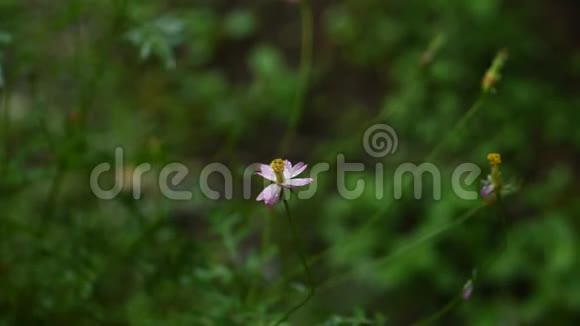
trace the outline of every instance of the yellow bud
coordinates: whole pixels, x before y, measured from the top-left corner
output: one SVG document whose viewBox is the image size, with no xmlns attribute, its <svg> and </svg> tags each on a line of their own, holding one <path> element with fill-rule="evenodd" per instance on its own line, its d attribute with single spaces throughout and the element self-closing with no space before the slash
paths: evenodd
<svg viewBox="0 0 580 326">
<path fill-rule="evenodd" d="M 497 166 L 501 164 L 501 155 L 498 153 L 489 153 L 487 156 L 490 166 L 495 167 L 493 166 Z"/>
<path fill-rule="evenodd" d="M 494 87 L 498 82 L 501 78 L 501 71 L 507 59 L 508 55 L 507 50 L 501 49 L 496 55 L 491 65 L 486 72 L 483 77 L 481 83 L 482 90 L 486 93 L 494 89 Z"/>
<path fill-rule="evenodd" d="M 491 181 L 493 185 L 496 192 L 497 192 L 501 191 L 502 183 L 501 173 L 499 167 L 501 163 L 501 155 L 498 153 L 488 153 L 487 158 L 491 167 Z"/>
</svg>

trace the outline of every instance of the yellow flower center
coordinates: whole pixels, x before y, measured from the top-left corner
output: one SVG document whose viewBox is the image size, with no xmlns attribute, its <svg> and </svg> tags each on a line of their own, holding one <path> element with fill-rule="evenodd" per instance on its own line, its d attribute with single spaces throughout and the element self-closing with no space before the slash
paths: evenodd
<svg viewBox="0 0 580 326">
<path fill-rule="evenodd" d="M 494 167 L 500 165 L 501 163 L 501 155 L 498 153 L 491 153 L 487 155 L 487 158 L 489 162 L 490 166 Z"/>
<path fill-rule="evenodd" d="M 500 190 L 502 186 L 502 182 L 501 173 L 499 169 L 499 165 L 501 164 L 501 155 L 498 153 L 492 153 L 488 154 L 487 158 L 491 167 L 491 177 L 492 183 L 494 186 L 495 191 L 500 191 Z"/>
<path fill-rule="evenodd" d="M 283 160 L 281 159 L 276 159 L 271 162 L 270 166 L 271 166 L 276 176 L 277 181 L 278 183 L 282 183 L 284 182 L 284 178 L 283 171 L 284 173 L 285 164 Z"/>
</svg>

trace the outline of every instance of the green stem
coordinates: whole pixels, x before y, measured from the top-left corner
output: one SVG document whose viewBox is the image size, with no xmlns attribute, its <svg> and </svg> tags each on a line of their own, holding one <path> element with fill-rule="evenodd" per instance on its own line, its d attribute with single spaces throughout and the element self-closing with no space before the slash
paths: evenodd
<svg viewBox="0 0 580 326">
<path fill-rule="evenodd" d="M 453 221 L 430 232 L 420 237 L 411 243 L 412 244 L 405 245 L 395 250 L 390 254 L 380 259 L 370 263 L 364 268 L 366 269 L 377 268 L 391 261 L 395 258 L 416 248 L 441 234 L 461 225 L 474 216 L 484 206 L 477 206 L 464 213 Z M 346 273 L 329 279 L 323 283 L 318 285 L 317 289 L 328 289 L 346 280 L 350 279 L 353 275 L 355 271 L 350 271 Z M 297 274 L 298 270 L 295 270 L 284 278 L 282 282 L 286 283 L 290 279 Z M 313 264 L 321 258 L 322 254 L 318 254 L 310 259 L 308 263 Z M 279 284 L 276 288 L 279 288 Z"/>
<path fill-rule="evenodd" d="M 88 115 L 94 103 L 99 86 L 107 70 L 107 58 L 115 49 L 117 45 L 117 38 L 120 32 L 124 29 L 127 22 L 127 14 L 128 0 L 114 0 L 112 4 L 114 9 L 114 12 L 109 29 L 95 42 L 94 49 L 84 50 L 84 52 L 97 53 L 99 54 L 90 65 L 94 69 L 90 72 L 90 76 L 86 76 L 81 70 L 82 67 L 88 66 L 81 61 L 81 54 L 82 37 L 80 28 L 77 29 L 76 40 L 76 50 L 74 62 L 77 77 L 81 84 L 78 96 L 78 101 L 77 105 L 78 113 L 78 121 L 75 126 L 69 122 L 66 125 L 66 134 L 69 138 L 75 131 L 83 138 L 82 142 L 86 142 L 86 134 L 83 133 L 87 124 Z"/>
<path fill-rule="evenodd" d="M 65 173 L 63 165 L 59 162 L 57 165 L 55 173 L 51 183 L 50 189 L 47 196 L 45 207 L 45 217 L 41 223 L 44 224 L 49 223 L 54 218 L 55 212 L 57 205 L 57 201 L 63 181 L 64 175 Z M 41 228 L 42 231 L 45 228 Z"/>
<path fill-rule="evenodd" d="M 271 233 L 271 216 L 264 216 L 264 228 L 262 232 L 261 247 L 261 252 L 260 256 L 261 264 L 266 264 L 268 257 L 269 259 L 268 253 L 268 249 L 270 245 Z M 254 305 L 258 287 L 262 272 L 259 273 L 260 278 L 254 281 L 248 293 L 246 301 L 250 307 Z"/>
<path fill-rule="evenodd" d="M 294 102 L 293 109 L 291 113 L 286 134 L 282 143 L 282 152 L 286 152 L 287 149 L 295 135 L 297 126 L 302 114 L 304 100 L 309 81 L 312 64 L 313 50 L 313 15 L 309 0 L 301 0 L 301 56 L 299 81 L 296 92 L 296 96 Z"/>
<path fill-rule="evenodd" d="M 496 196 L 497 202 L 498 216 L 501 227 L 500 231 L 503 237 L 502 242 L 502 247 L 493 255 L 483 262 L 479 268 L 474 268 L 473 270 L 477 271 L 477 275 L 481 275 L 507 248 L 508 240 L 508 235 L 506 225 L 505 213 L 501 196 L 500 191 L 497 191 Z M 462 293 L 461 293 L 452 299 L 441 309 L 430 316 L 413 325 L 423 325 L 430 324 L 441 318 L 450 311 L 453 307 L 462 302 Z M 474 287 L 477 280 L 472 276 L 471 280 Z"/>
<path fill-rule="evenodd" d="M 438 320 L 450 311 L 458 304 L 461 303 L 462 298 L 462 294 L 461 293 L 457 295 L 451 300 L 442 308 L 438 311 L 430 316 L 420 321 L 413 324 L 414 325 L 418 326 L 419 325 L 427 325 L 432 323 Z"/>
<path fill-rule="evenodd" d="M 308 280 L 309 286 L 309 291 L 306 297 L 299 303 L 288 311 L 275 325 L 279 325 L 283 322 L 287 320 L 292 314 L 304 306 L 314 295 L 316 287 L 307 261 L 300 247 L 300 243 L 302 243 L 299 238 L 298 233 L 292 218 L 288 204 L 286 199 L 283 200 L 285 209 L 293 237 L 293 239 L 296 244 L 297 251 L 306 274 Z"/>
<path fill-rule="evenodd" d="M 1 128 L 0 128 L 3 132 L 1 136 L 2 140 L 2 146 L 0 154 L 0 175 L 6 171 L 9 159 L 8 160 L 9 152 L 8 154 L 9 142 L 9 127 L 8 104 L 8 99 L 9 97 L 7 92 L 6 85 L 4 85 L 4 88 L 0 88 L 0 92 L 2 96 L 0 104 L 2 107 L 2 113 Z"/>
<path fill-rule="evenodd" d="M 425 234 L 408 244 L 401 246 L 386 256 L 367 264 L 363 269 L 368 270 L 381 267 L 382 266 L 396 258 L 422 245 L 436 237 L 452 229 L 461 225 L 474 216 L 483 206 L 477 206 L 464 213 L 453 221 Z M 348 279 L 355 273 L 352 270 L 342 275 L 331 278 L 319 286 L 327 289 Z"/>
<path fill-rule="evenodd" d="M 508 244 L 507 222 L 503 200 L 501 193 L 501 189 L 498 189 L 496 196 L 497 200 L 497 206 L 498 214 L 500 222 L 501 231 L 503 235 L 503 244 L 504 248 L 502 249 L 506 249 L 508 245 Z"/>
<path fill-rule="evenodd" d="M 264 230 L 262 235 L 261 248 L 262 256 L 265 257 L 267 253 L 268 249 L 270 245 L 271 235 L 271 220 L 270 216 L 266 216 L 264 222 Z"/>
<path fill-rule="evenodd" d="M 479 97 L 462 117 L 455 125 L 451 131 L 449 131 L 446 135 L 432 150 L 425 161 L 430 161 L 436 158 L 449 140 L 458 132 L 464 128 L 469 120 L 476 114 L 482 105 L 485 98 L 484 93 L 481 93 Z"/>
</svg>

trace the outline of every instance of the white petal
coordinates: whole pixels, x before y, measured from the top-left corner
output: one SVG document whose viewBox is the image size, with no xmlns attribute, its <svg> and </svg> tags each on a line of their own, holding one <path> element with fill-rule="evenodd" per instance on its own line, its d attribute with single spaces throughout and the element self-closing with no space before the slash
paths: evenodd
<svg viewBox="0 0 580 326">
<path fill-rule="evenodd" d="M 260 193 L 256 199 L 258 201 L 264 201 L 266 205 L 271 206 L 278 202 L 280 196 L 281 190 L 282 190 L 280 186 L 276 184 L 272 184 L 267 187 Z"/>
<path fill-rule="evenodd" d="M 307 165 L 302 162 L 299 162 L 291 169 L 290 174 L 290 178 L 292 178 L 302 173 L 307 167 Z"/>
<path fill-rule="evenodd" d="M 272 206 L 276 204 L 280 199 L 281 195 L 282 187 L 276 184 L 274 184 L 275 186 L 271 192 L 271 196 L 264 201 L 266 205 L 271 207 Z"/>
<path fill-rule="evenodd" d="M 269 175 L 259 172 L 256 173 L 256 174 L 262 177 L 271 181 L 276 182 L 276 178 L 275 175 Z"/>
<path fill-rule="evenodd" d="M 290 179 L 285 181 L 284 186 L 291 188 L 294 187 L 304 186 L 309 184 L 313 182 L 313 179 L 311 178 L 298 178 L 294 179 Z"/>
<path fill-rule="evenodd" d="M 292 164 L 290 161 L 286 160 L 284 162 L 285 164 L 283 173 L 284 179 L 287 179 L 291 178 L 291 172 L 293 168 Z"/>
<path fill-rule="evenodd" d="M 277 182 L 276 181 L 276 176 L 273 170 L 269 165 L 261 164 L 261 172 L 258 172 L 257 174 L 271 181 Z"/>
</svg>

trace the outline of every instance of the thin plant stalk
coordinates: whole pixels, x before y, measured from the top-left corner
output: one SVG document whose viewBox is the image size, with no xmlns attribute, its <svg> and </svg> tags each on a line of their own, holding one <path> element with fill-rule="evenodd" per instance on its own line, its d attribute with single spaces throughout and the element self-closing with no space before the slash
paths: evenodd
<svg viewBox="0 0 580 326">
<path fill-rule="evenodd" d="M 264 221 L 264 228 L 262 232 L 261 245 L 261 251 L 260 255 L 261 265 L 266 264 L 268 256 L 268 248 L 270 247 L 271 235 L 271 216 L 265 216 Z M 248 293 L 246 301 L 248 305 L 253 306 L 255 302 L 259 280 L 255 280 L 252 285 Z M 259 273 L 261 277 L 261 270 Z"/>
<path fill-rule="evenodd" d="M 475 271 L 474 275 L 478 275 L 477 279 L 480 279 L 479 275 L 485 272 L 491 264 L 499 258 L 503 252 L 507 249 L 508 243 L 507 223 L 506 222 L 505 211 L 501 197 L 501 191 L 496 191 L 496 197 L 497 213 L 500 225 L 500 231 L 502 235 L 502 247 L 493 255 L 483 262 L 479 268 L 475 267 L 473 270 Z M 436 312 L 413 325 L 426 325 L 431 324 L 445 316 L 449 312 L 457 305 L 462 303 L 462 293 L 459 293 L 452 298 L 448 303 Z M 471 280 L 474 287 L 477 280 L 472 276 Z"/>
<path fill-rule="evenodd" d="M 3 88 L 0 88 L 0 92 L 1 96 L 0 103 L 2 110 L 0 113 L 1 115 L 1 125 L 0 130 L 4 131 L 0 136 L 2 140 L 1 145 L 0 159 L 2 160 L 0 163 L 0 176 L 7 169 L 9 153 L 8 154 L 9 142 L 9 128 L 10 120 L 9 122 L 8 102 L 9 96 L 7 90 L 6 85 L 3 85 Z"/>
<path fill-rule="evenodd" d="M 282 152 L 286 152 L 290 144 L 296 133 L 296 129 L 302 115 L 305 95 L 308 88 L 309 80 L 312 67 L 313 47 L 313 15 L 310 0 L 300 0 L 301 32 L 301 49 L 300 68 L 299 79 L 295 97 L 286 133 L 282 142 Z"/>
<path fill-rule="evenodd" d="M 403 245 L 393 251 L 389 254 L 365 265 L 361 270 L 368 270 L 374 268 L 379 268 L 390 262 L 394 259 L 419 247 L 442 234 L 461 225 L 477 214 L 483 206 L 477 206 L 464 213 L 453 221 L 429 232 L 419 237 L 415 240 L 412 240 L 411 243 Z M 323 284 L 319 284 L 320 290 L 330 288 L 352 277 L 355 271 L 349 271 L 344 274 L 333 277 L 327 280 Z"/>
<path fill-rule="evenodd" d="M 300 247 L 300 243 L 302 243 L 299 238 L 297 229 L 291 215 L 289 207 L 286 199 L 283 200 L 286 213 L 295 245 L 303 267 L 307 277 L 309 290 L 307 296 L 300 302 L 295 306 L 290 309 L 281 319 L 277 321 L 275 325 L 279 325 L 285 321 L 294 313 L 308 303 L 308 302 L 314 295 L 316 288 L 308 262 Z"/>
</svg>

